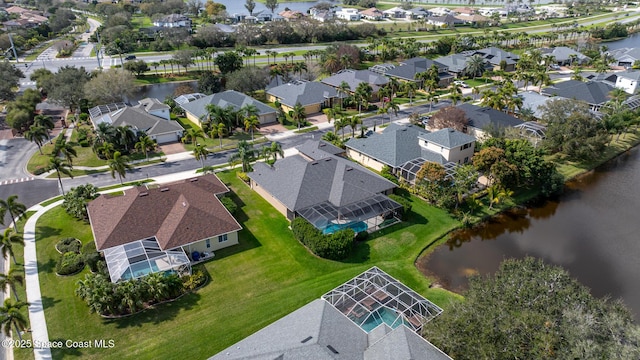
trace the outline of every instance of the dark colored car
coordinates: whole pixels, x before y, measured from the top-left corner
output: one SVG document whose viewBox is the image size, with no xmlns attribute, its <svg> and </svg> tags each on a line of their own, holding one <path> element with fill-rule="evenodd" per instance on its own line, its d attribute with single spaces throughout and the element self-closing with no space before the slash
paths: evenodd
<svg viewBox="0 0 640 360">
<path fill-rule="evenodd" d="M 136 56 L 134 55 L 129 55 L 125 57 L 125 60 L 135 60 L 136 58 Z"/>
</svg>

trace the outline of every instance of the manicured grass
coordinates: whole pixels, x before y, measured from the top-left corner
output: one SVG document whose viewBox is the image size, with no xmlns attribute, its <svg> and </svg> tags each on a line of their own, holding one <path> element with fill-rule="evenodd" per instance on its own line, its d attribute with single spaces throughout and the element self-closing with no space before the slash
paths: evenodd
<svg viewBox="0 0 640 360">
<path fill-rule="evenodd" d="M 309 127 L 294 131 L 294 133 L 299 134 L 311 132 L 319 129 L 318 128 L 317 126 L 312 126 L 310 127 Z"/>
<path fill-rule="evenodd" d="M 38 223 L 37 239 L 40 279 L 50 339 L 71 339 L 76 340 L 115 339 L 115 348 L 109 349 L 53 350 L 54 358 L 70 356 L 86 359 L 132 359 L 179 358 L 187 351 L 192 358 L 207 358 L 318 297 L 352 277 L 374 265 L 378 266 L 439 305 L 447 307 L 448 301 L 459 297 L 444 290 L 429 288 L 430 282 L 414 267 L 414 261 L 424 248 L 437 241 L 441 236 L 460 224 L 445 212 L 427 205 L 416 198 L 412 198 L 414 212 L 409 221 L 383 230 L 373 235 L 368 241 L 358 244 L 352 256 L 342 262 L 323 260 L 312 255 L 292 237 L 288 221 L 263 199 L 235 176 L 235 172 L 223 172 L 218 175 L 235 192 L 231 195 L 240 207 L 236 216 L 243 228 L 240 234 L 240 244 L 217 252 L 215 258 L 204 265 L 213 280 L 196 293 L 188 295 L 174 302 L 119 320 L 104 320 L 95 314 L 89 314 L 87 305 L 74 295 L 75 284 L 87 272 L 71 277 L 55 277 L 53 266 L 59 255 L 53 245 L 62 237 L 72 236 L 80 239 L 85 243 L 92 240 L 89 224 L 72 220 L 60 207 L 44 215 Z"/>
<path fill-rule="evenodd" d="M 63 196 L 57 196 L 50 199 L 40 203 L 41 206 L 45 207 L 55 202 L 63 199 Z"/>
<path fill-rule="evenodd" d="M 197 139 L 198 144 L 204 144 L 210 152 L 214 152 L 227 150 L 236 148 L 239 141 L 243 140 L 247 141 L 251 141 L 251 134 L 243 131 L 236 131 L 230 136 L 222 138 L 222 148 L 220 145 L 220 138 L 215 138 L 205 137 L 204 139 L 200 138 Z M 182 117 L 175 118 L 185 129 L 192 128 L 199 128 L 198 126 L 186 118 Z M 267 138 L 255 131 L 253 144 L 265 142 Z M 191 151 L 195 148 L 194 144 L 188 143 L 184 143 L 184 147 L 186 151 Z"/>
</svg>

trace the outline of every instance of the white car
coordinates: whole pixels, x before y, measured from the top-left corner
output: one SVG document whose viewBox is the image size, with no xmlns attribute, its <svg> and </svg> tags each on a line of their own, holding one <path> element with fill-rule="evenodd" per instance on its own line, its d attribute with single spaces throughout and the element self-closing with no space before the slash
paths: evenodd
<svg viewBox="0 0 640 360">
<path fill-rule="evenodd" d="M 463 81 L 454 81 L 453 84 L 456 85 L 457 85 L 463 88 L 469 88 L 469 85 L 467 84 Z"/>
</svg>

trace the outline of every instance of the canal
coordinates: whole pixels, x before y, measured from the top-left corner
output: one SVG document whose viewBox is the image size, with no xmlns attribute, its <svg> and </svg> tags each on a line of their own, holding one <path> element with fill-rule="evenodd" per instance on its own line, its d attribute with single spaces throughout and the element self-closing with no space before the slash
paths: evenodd
<svg viewBox="0 0 640 360">
<path fill-rule="evenodd" d="M 568 184 L 566 192 L 558 199 L 527 208 L 510 211 L 473 229 L 459 231 L 451 235 L 450 239 L 430 254 L 419 259 L 418 266 L 424 274 L 435 277 L 442 287 L 461 293 L 467 286 L 467 276 L 473 274 L 493 274 L 503 259 L 533 256 L 563 267 L 574 277 L 592 290 L 592 294 L 599 297 L 608 296 L 622 299 L 635 315 L 636 320 L 640 320 L 640 223 L 638 213 L 640 206 L 640 189 L 636 187 L 640 182 L 640 149 L 635 148 L 597 169 Z"/>
</svg>

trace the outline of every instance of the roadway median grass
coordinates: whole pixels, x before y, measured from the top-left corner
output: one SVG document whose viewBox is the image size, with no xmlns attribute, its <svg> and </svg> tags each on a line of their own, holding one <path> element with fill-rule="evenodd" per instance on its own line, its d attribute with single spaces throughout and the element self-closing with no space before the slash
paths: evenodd
<svg viewBox="0 0 640 360">
<path fill-rule="evenodd" d="M 72 219 L 59 206 L 42 216 L 37 225 L 37 250 L 42 293 L 50 339 L 83 341 L 98 339 L 114 339 L 115 347 L 108 349 L 91 348 L 53 350 L 54 358 L 73 357 L 87 359 L 108 359 L 135 358 L 139 359 L 178 358 L 187 351 L 193 358 L 207 358 L 289 313 L 372 266 L 378 266 L 439 305 L 445 306 L 458 296 L 441 289 L 429 288 L 430 282 L 414 267 L 414 261 L 424 248 L 440 241 L 441 236 L 460 225 L 445 212 L 427 205 L 416 198 L 412 198 L 414 210 L 408 221 L 377 232 L 367 241 L 358 243 L 351 257 L 341 262 L 324 260 L 313 256 L 293 238 L 288 221 L 263 199 L 237 178 L 234 170 L 218 174 L 233 192 L 232 197 L 239 206 L 236 217 L 243 227 L 239 237 L 241 244 L 216 252 L 215 258 L 204 265 L 212 280 L 201 289 L 174 302 L 119 320 L 106 320 L 95 314 L 90 314 L 86 304 L 74 295 L 76 283 L 88 273 L 87 269 L 75 276 L 59 277 L 54 274 L 55 261 L 59 255 L 53 247 L 61 237 L 77 237 L 85 243 L 93 240 L 89 224 Z M 29 358 L 21 355 L 17 359 Z"/>
</svg>

